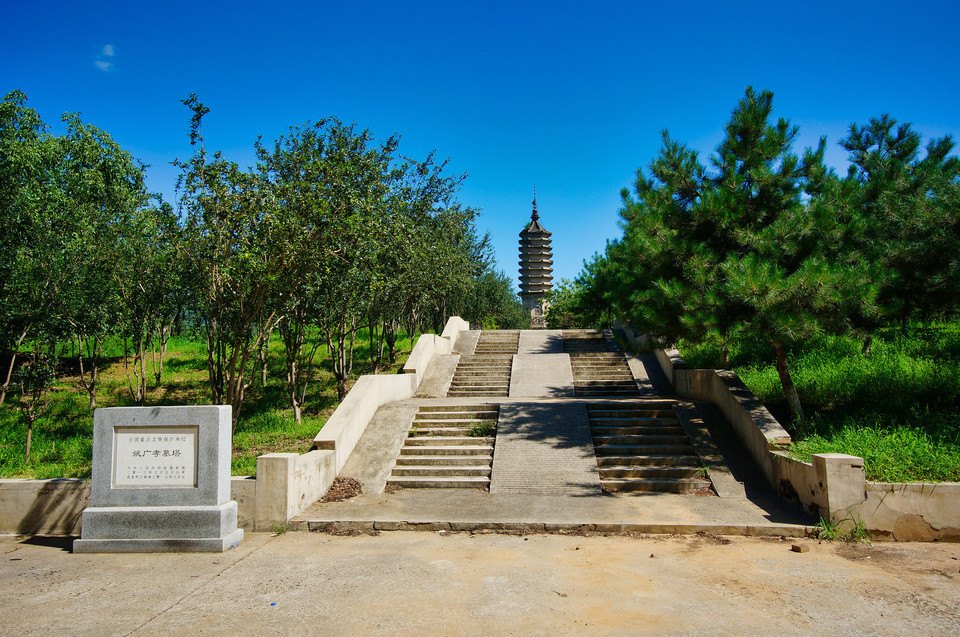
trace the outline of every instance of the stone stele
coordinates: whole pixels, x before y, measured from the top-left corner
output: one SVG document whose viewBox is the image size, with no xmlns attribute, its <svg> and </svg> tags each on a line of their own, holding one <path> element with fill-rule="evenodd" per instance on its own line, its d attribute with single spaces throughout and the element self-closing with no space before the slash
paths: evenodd
<svg viewBox="0 0 960 637">
<path fill-rule="evenodd" d="M 125 407 L 96 409 L 94 416 L 93 456 L 90 505 L 82 513 L 81 537 L 72 544 L 74 552 L 218 552 L 237 547 L 243 538 L 243 530 L 237 527 L 237 503 L 230 500 L 230 480 L 232 437 L 230 406 L 165 406 L 161 407 Z"/>
</svg>

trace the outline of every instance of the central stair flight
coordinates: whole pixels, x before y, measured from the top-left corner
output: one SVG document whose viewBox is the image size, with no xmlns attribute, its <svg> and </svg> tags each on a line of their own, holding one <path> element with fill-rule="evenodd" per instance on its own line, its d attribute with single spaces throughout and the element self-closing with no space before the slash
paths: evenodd
<svg viewBox="0 0 960 637">
<path fill-rule="evenodd" d="M 710 481 L 705 479 L 699 458 L 670 404 L 590 404 L 587 408 L 600 475 L 601 487 L 604 491 L 628 491 L 684 493 L 710 486 Z"/>
<path fill-rule="evenodd" d="M 489 488 L 495 435 L 499 413 L 498 405 L 454 405 L 450 406 L 420 406 L 387 483 L 408 488 Z"/>
</svg>

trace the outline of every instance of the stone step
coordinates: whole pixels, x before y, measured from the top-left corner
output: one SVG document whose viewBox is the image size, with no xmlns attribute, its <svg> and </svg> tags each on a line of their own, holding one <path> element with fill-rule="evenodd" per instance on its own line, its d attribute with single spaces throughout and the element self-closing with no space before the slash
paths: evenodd
<svg viewBox="0 0 960 637">
<path fill-rule="evenodd" d="M 615 455 L 597 456 L 598 467 L 615 466 L 694 466 L 698 465 L 700 461 L 698 457 L 694 455 L 680 455 L 673 454 L 669 455 Z"/>
<path fill-rule="evenodd" d="M 444 411 L 418 412 L 415 417 L 415 421 L 448 420 L 471 420 L 494 419 L 498 417 L 498 411 L 495 407 L 486 409 L 474 408 L 469 410 L 465 410 L 453 411 L 455 410 Z"/>
<path fill-rule="evenodd" d="M 470 427 L 414 427 L 407 436 L 418 438 L 427 437 L 469 437 Z"/>
<path fill-rule="evenodd" d="M 413 422 L 415 426 L 419 429 L 434 427 L 444 427 L 469 428 L 478 423 L 483 422 L 497 421 L 497 415 L 495 414 L 485 418 L 459 418 L 437 419 L 423 419 L 415 418 Z"/>
<path fill-rule="evenodd" d="M 593 436 L 594 446 L 603 446 L 618 445 L 622 446 L 637 445 L 684 445 L 689 444 L 689 439 L 685 434 L 681 433 L 680 435 L 662 435 L 658 434 L 644 435 Z"/>
<path fill-rule="evenodd" d="M 621 411 L 607 410 L 591 410 L 588 406 L 588 416 L 591 422 L 609 422 L 635 420 L 654 420 L 667 419 L 676 420 L 675 413 L 671 410 L 625 410 Z"/>
<path fill-rule="evenodd" d="M 473 385 L 477 386 L 494 385 L 509 385 L 509 377 L 479 377 L 475 378 L 471 377 L 465 377 L 456 376 L 452 382 L 455 385 Z"/>
<path fill-rule="evenodd" d="M 607 378 L 633 378 L 628 369 L 620 370 L 605 370 L 601 371 L 593 370 L 586 371 L 573 367 L 574 376 L 576 379 Z"/>
<path fill-rule="evenodd" d="M 474 446 L 486 444 L 493 445 L 493 437 L 451 436 L 439 436 L 435 437 L 427 436 L 408 436 L 403 447 L 424 446 Z"/>
<path fill-rule="evenodd" d="M 638 444 L 636 445 L 595 445 L 595 452 L 597 456 L 624 456 L 633 455 L 640 456 L 663 455 L 673 455 L 694 456 L 696 455 L 693 449 L 689 444 L 677 445 L 648 445 Z"/>
<path fill-rule="evenodd" d="M 471 446 L 463 445 L 459 446 L 441 445 L 431 446 L 411 445 L 402 447 L 400 451 L 400 456 L 424 456 L 428 455 L 433 456 L 441 455 L 462 456 L 489 456 L 492 452 L 492 444 L 485 444 L 477 443 Z M 471 439 L 475 441 L 481 441 L 484 439 Z"/>
<path fill-rule="evenodd" d="M 681 426 L 632 426 L 610 427 L 591 427 L 594 438 L 600 437 L 621 436 L 638 436 L 661 435 L 687 436 Z"/>
<path fill-rule="evenodd" d="M 433 412 L 466 412 L 477 411 L 484 412 L 491 411 L 495 412 L 499 409 L 497 405 L 488 405 L 483 404 L 479 405 L 423 405 L 419 407 L 418 415 L 422 415 Z"/>
<path fill-rule="evenodd" d="M 627 378 L 632 379 L 633 377 L 628 369 L 609 369 L 601 370 L 592 368 L 587 370 L 581 368 L 573 367 L 573 371 L 574 377 L 578 379 L 605 378 Z"/>
<path fill-rule="evenodd" d="M 477 465 L 473 466 L 463 465 L 448 465 L 433 464 L 429 465 L 405 465 L 395 466 L 390 477 L 419 476 L 431 476 L 436 477 L 459 476 L 479 476 L 490 477 L 492 468 L 488 465 Z"/>
<path fill-rule="evenodd" d="M 623 354 L 618 352 L 585 352 L 581 353 L 573 352 L 569 354 L 572 362 L 591 361 L 611 361 L 624 362 L 625 358 Z"/>
<path fill-rule="evenodd" d="M 697 478 L 702 470 L 696 466 L 663 466 L 620 465 L 616 466 L 604 466 L 599 469 L 601 479 L 627 479 L 642 478 L 647 479 L 652 478 L 663 479 L 686 478 Z"/>
<path fill-rule="evenodd" d="M 579 397 L 605 397 L 618 395 L 629 396 L 636 396 L 639 392 L 635 389 L 623 388 L 591 389 L 575 388 L 575 395 Z"/>
<path fill-rule="evenodd" d="M 451 466 L 455 465 L 466 466 L 484 466 L 489 468 L 493 459 L 492 455 L 459 455 L 438 454 L 434 455 L 399 455 L 396 462 L 396 466 L 419 466 L 432 465 Z M 487 451 L 491 451 L 488 447 Z"/>
<path fill-rule="evenodd" d="M 578 389 L 613 388 L 624 388 L 628 389 L 636 386 L 636 382 L 632 379 L 600 379 L 586 380 L 580 379 L 574 376 L 574 387 Z"/>
<path fill-rule="evenodd" d="M 635 386 L 635 381 L 631 379 L 622 379 L 584 380 L 575 378 L 574 383 L 575 387 L 581 387 L 586 388 L 606 386 L 622 386 L 627 387 L 632 385 Z"/>
<path fill-rule="evenodd" d="M 645 412 L 652 415 L 640 415 L 619 414 L 610 416 L 597 416 L 588 411 L 588 416 L 591 423 L 597 426 L 615 426 L 623 424 L 631 424 L 660 426 L 660 424 L 675 425 L 680 423 L 673 412 L 661 411 L 663 412 Z M 654 414 L 664 414 L 662 415 L 653 415 Z"/>
<path fill-rule="evenodd" d="M 505 397 L 509 394 L 508 390 L 500 389 L 490 389 L 482 388 L 478 389 L 462 388 L 451 388 L 447 393 L 447 397 L 462 397 L 466 398 L 471 397 Z"/>
<path fill-rule="evenodd" d="M 389 477 L 386 483 L 398 485 L 404 488 L 476 488 L 489 487 L 490 480 L 486 477 L 478 476 L 452 476 L 448 477 Z"/>
<path fill-rule="evenodd" d="M 579 361 L 571 359 L 571 367 L 576 370 L 586 371 L 593 370 L 599 371 L 610 370 L 629 371 L 629 365 L 624 361 Z"/>
<path fill-rule="evenodd" d="M 491 368 L 459 370 L 455 372 L 455 377 L 465 379 L 476 379 L 491 378 L 495 379 L 504 378 L 509 378 L 512 370 L 508 367 L 501 369 L 495 369 Z"/>
<path fill-rule="evenodd" d="M 681 493 L 695 491 L 701 488 L 710 486 L 710 482 L 706 480 L 692 478 L 688 479 L 641 479 L 601 480 L 602 489 L 609 492 L 666 492 Z"/>
</svg>

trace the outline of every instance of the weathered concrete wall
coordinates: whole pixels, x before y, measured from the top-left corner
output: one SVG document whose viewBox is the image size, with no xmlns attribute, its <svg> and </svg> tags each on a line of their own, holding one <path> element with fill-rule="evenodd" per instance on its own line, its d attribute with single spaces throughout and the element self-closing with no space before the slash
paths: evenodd
<svg viewBox="0 0 960 637">
<path fill-rule="evenodd" d="M 305 454 L 289 453 L 272 453 L 257 457 L 256 501 L 255 531 L 271 531 L 275 525 L 282 525 L 305 509 L 325 494 L 337 475 L 336 452 L 331 450 L 315 450 Z"/>
<path fill-rule="evenodd" d="M 441 337 L 447 339 L 452 344 L 456 343 L 458 336 L 461 331 L 469 331 L 470 327 L 469 322 L 458 316 L 451 316 L 448 320 L 441 334 Z"/>
<path fill-rule="evenodd" d="M 81 479 L 56 479 L 46 480 L 2 479 L 0 483 L 0 534 L 33 535 L 80 535 L 82 512 L 89 503 L 90 491 L 90 481 Z M 247 531 L 256 531 L 257 479 L 252 477 L 231 477 L 231 499 L 238 503 L 238 526 Z M 262 530 L 272 528 L 272 524 L 260 524 Z"/>
<path fill-rule="evenodd" d="M 960 541 L 960 483 L 940 483 L 934 484 L 912 483 L 888 483 L 866 482 L 865 500 L 849 510 L 851 516 L 855 521 L 859 516 L 875 538 L 903 541 Z"/>
<path fill-rule="evenodd" d="M 420 336 L 404 369 L 404 375 L 365 375 L 359 379 L 314 439 L 316 449 L 336 451 L 336 472 L 340 472 L 378 408 L 387 403 L 412 397 L 436 355 L 449 355 L 461 331 L 470 327 L 467 322 L 457 316 L 449 318 L 441 336 L 426 333 Z"/>
<path fill-rule="evenodd" d="M 769 480 L 783 496 L 794 501 L 811 515 L 854 524 L 861 520 L 875 538 L 907 541 L 960 540 L 960 483 L 875 483 L 866 481 L 864 463 L 861 458 L 844 454 L 815 454 L 810 463 L 799 461 L 780 449 L 791 442 L 790 436 L 734 372 L 725 370 L 686 369 L 686 364 L 675 349 L 655 350 L 657 359 L 678 395 L 686 398 L 711 401 L 719 407 L 745 447 Z"/>
<path fill-rule="evenodd" d="M 403 375 L 365 375 L 359 379 L 314 439 L 315 446 L 322 450 L 334 450 L 336 454 L 336 472 L 340 471 L 362 435 L 367 425 L 379 407 L 387 403 L 412 397 L 417 387 L 417 374 L 405 374 Z"/>
<path fill-rule="evenodd" d="M 416 374 L 416 386 L 420 384 L 435 356 L 451 354 L 454 342 L 446 338 L 430 334 L 423 334 L 418 339 L 403 369 L 404 374 Z"/>
<path fill-rule="evenodd" d="M 734 372 L 727 370 L 689 369 L 677 350 L 655 350 L 657 359 L 664 371 L 672 380 L 676 393 L 681 397 L 712 402 L 717 405 L 746 449 L 769 481 L 785 497 L 794 501 L 805 511 L 816 517 L 822 516 L 828 518 L 844 517 L 850 507 L 863 500 L 863 460 L 857 457 L 840 454 L 821 454 L 814 457 L 812 463 L 800 462 L 779 450 L 791 442 L 790 435 Z"/>
<path fill-rule="evenodd" d="M 692 370 L 673 367 L 674 358 L 658 350 L 658 359 L 673 378 L 674 389 L 679 396 L 690 399 L 710 401 L 717 405 L 770 482 L 775 485 L 779 482 L 779 476 L 770 452 L 791 442 L 789 434 L 746 386 L 734 372 L 726 370 L 697 369 Z"/>
<path fill-rule="evenodd" d="M 231 498 L 237 502 L 238 506 L 238 527 L 250 532 L 256 531 L 256 506 L 257 484 L 256 476 L 233 476 L 231 479 Z"/>
<path fill-rule="evenodd" d="M 685 362 L 677 349 L 671 347 L 664 349 L 658 348 L 654 350 L 654 354 L 664 373 L 670 382 L 676 389 L 676 385 L 674 375 L 674 370 L 686 370 L 687 367 Z"/>
<path fill-rule="evenodd" d="M 37 480 L 3 479 L 0 483 L 0 534 L 65 534 L 78 535 L 80 531 L 81 515 L 90 498 L 90 480 L 71 479 Z"/>
</svg>

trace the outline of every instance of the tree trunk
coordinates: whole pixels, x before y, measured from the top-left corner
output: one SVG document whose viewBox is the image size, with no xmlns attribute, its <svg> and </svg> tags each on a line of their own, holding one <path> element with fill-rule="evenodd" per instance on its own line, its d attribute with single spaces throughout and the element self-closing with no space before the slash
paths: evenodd
<svg viewBox="0 0 960 637">
<path fill-rule="evenodd" d="M 723 342 L 720 349 L 721 357 L 721 369 L 729 369 L 729 348 L 727 343 Z"/>
<path fill-rule="evenodd" d="M 795 422 L 802 425 L 805 421 L 805 418 L 799 396 L 791 378 L 787 364 L 785 349 L 782 343 L 773 342 L 776 355 L 776 365 L 783 389 Z"/>
<path fill-rule="evenodd" d="M 269 348 L 272 334 L 272 330 L 267 332 L 266 336 L 261 343 L 258 353 L 258 357 L 261 369 L 261 383 L 263 387 L 266 387 L 268 374 L 268 370 Z"/>
<path fill-rule="evenodd" d="M 98 377 L 98 355 L 100 350 L 99 343 L 99 338 L 94 336 L 87 339 L 88 353 L 91 364 L 90 371 L 90 378 L 89 383 L 86 379 L 86 374 L 84 368 L 84 344 L 82 336 L 78 333 L 77 337 L 78 353 L 79 376 L 81 386 L 89 393 L 89 408 L 92 412 L 96 407 L 96 388 Z"/>
<path fill-rule="evenodd" d="M 0 388 L 0 407 L 2 407 L 5 401 L 16 360 L 20 348 L 32 324 L 26 326 L 17 340 L 14 350 L 11 355 L 10 363 L 8 367 L 5 379 L 3 384 Z"/>
<path fill-rule="evenodd" d="M 872 335 L 868 335 L 864 340 L 862 348 L 862 354 L 866 357 L 870 357 L 872 352 L 872 344 L 873 340 Z"/>
<path fill-rule="evenodd" d="M 394 320 L 390 320 L 385 323 L 383 328 L 386 342 L 388 347 L 389 357 L 389 362 L 392 364 L 396 363 L 396 326 Z"/>
<path fill-rule="evenodd" d="M 25 454 L 25 463 L 29 464 L 32 438 L 32 433 L 34 422 L 33 414 L 28 412 L 26 415 L 27 417 L 27 432 Z"/>
</svg>

